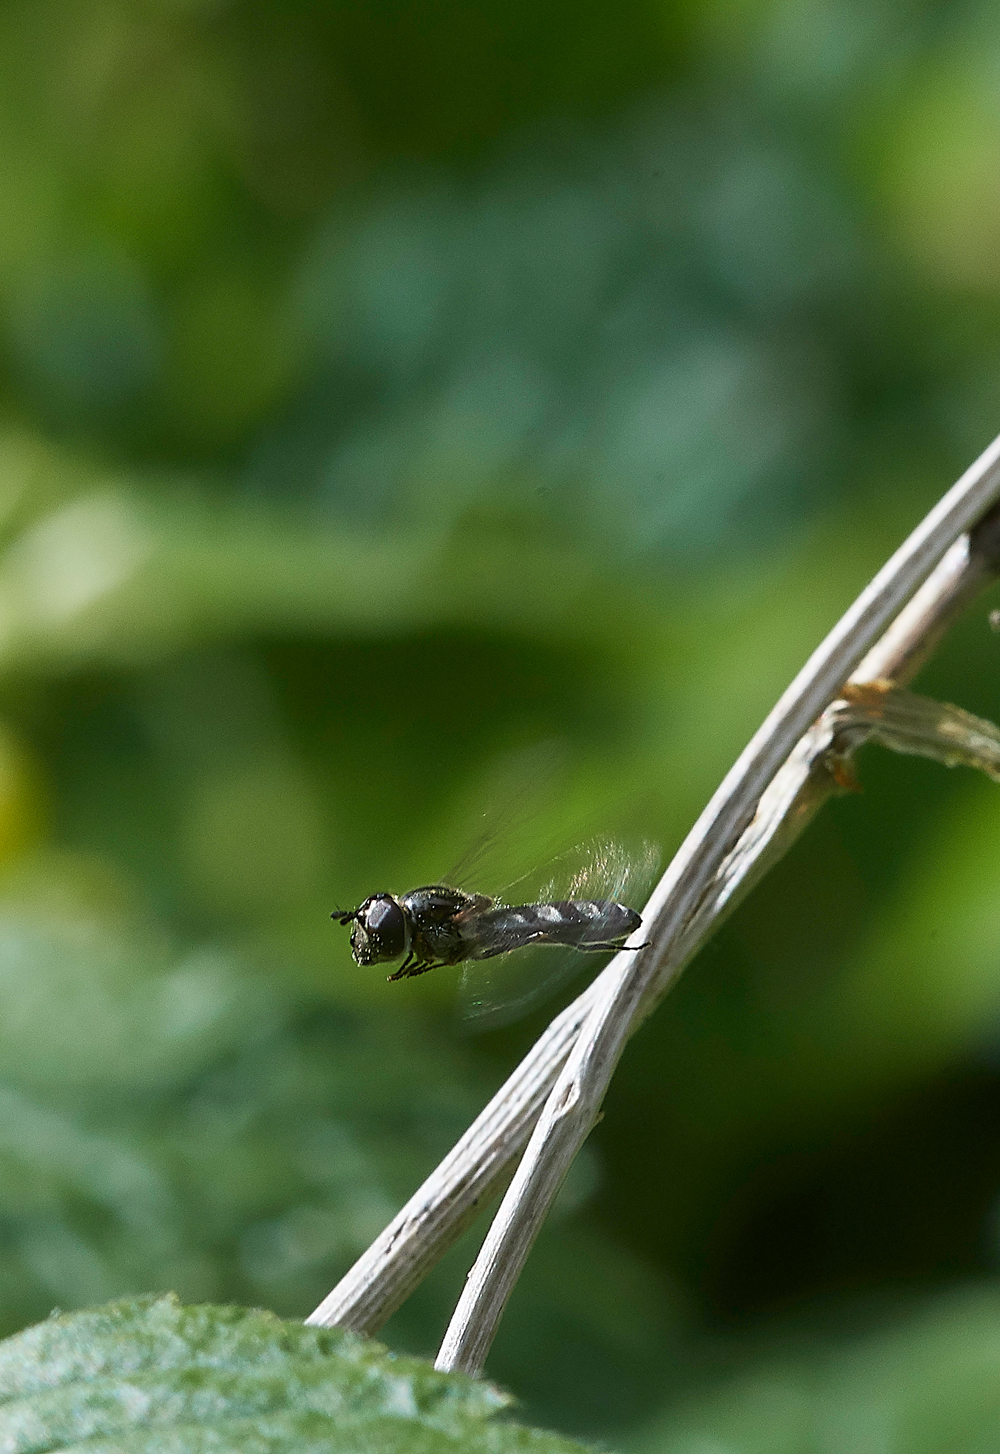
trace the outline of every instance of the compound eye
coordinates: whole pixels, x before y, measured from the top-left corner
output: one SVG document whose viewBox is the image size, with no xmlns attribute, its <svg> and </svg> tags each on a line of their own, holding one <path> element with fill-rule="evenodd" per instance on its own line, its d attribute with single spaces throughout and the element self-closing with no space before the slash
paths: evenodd
<svg viewBox="0 0 1000 1454">
<path fill-rule="evenodd" d="M 373 957 L 391 959 L 402 955 L 406 947 L 406 925 L 404 913 L 399 904 L 390 895 L 380 895 L 369 901 L 364 911 L 364 924 L 373 952 Z"/>
</svg>

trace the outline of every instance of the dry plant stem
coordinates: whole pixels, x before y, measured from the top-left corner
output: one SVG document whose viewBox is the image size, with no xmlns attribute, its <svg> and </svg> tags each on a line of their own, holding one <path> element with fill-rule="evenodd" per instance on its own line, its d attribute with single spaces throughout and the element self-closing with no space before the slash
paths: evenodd
<svg viewBox="0 0 1000 1454">
<path fill-rule="evenodd" d="M 434 1171 L 306 1321 L 310 1324 L 342 1327 L 363 1333 L 374 1334 L 426 1275 L 509 1174 L 511 1163 L 523 1149 L 558 1069 L 562 1065 L 597 994 L 597 981 L 554 1019 L 513 1074 Z"/>
<path fill-rule="evenodd" d="M 1000 568 L 1000 508 L 988 510 L 969 533 L 956 540 L 924 583 L 862 660 L 850 680 L 864 682 L 887 678 L 900 685 L 908 683 L 933 652 L 954 621 L 984 586 L 992 581 Z"/>
<path fill-rule="evenodd" d="M 541 1107 L 583 1023 L 615 966 L 613 962 L 592 985 L 557 1017 L 454 1148 L 306 1321 L 374 1334 L 449 1247 L 489 1195 L 503 1183 L 513 1159 L 522 1151 Z M 806 734 L 762 799 L 756 815 L 720 868 L 684 933 L 684 959 L 692 958 L 719 920 L 789 844 L 836 785 L 824 764 L 839 727 L 839 719 L 829 718 Z M 874 661 L 872 676 L 908 678 L 920 663 L 923 644 L 936 639 L 991 575 L 997 553 L 971 552 L 965 539 L 957 544 L 863 662 Z"/>
<path fill-rule="evenodd" d="M 848 703 L 834 701 L 804 735 L 763 794 L 754 817 L 722 864 L 684 931 L 685 961 L 694 955 L 720 922 L 788 849 L 822 805 L 842 788 L 829 768 L 831 758 L 843 765 L 871 734 Z M 856 668 L 849 681 L 855 685 L 876 681 L 904 685 L 917 673 L 952 624 L 981 590 L 1000 574 L 1000 507 L 994 507 L 969 535 L 962 535 Z"/>
<path fill-rule="evenodd" d="M 763 794 L 800 739 L 960 535 L 979 520 L 1000 495 L 1000 440 L 996 440 L 908 538 L 837 624 L 780 699 L 721 784 L 670 864 L 643 916 L 649 948 L 636 955 L 618 954 L 598 980 L 599 993 L 547 1100 L 464 1289 L 438 1355 L 436 1367 L 477 1373 L 482 1367 L 507 1300 L 568 1168 L 594 1123 L 611 1076 L 631 1031 L 669 987 L 690 956 L 689 938 L 684 931 L 740 834 L 751 820 Z"/>
</svg>

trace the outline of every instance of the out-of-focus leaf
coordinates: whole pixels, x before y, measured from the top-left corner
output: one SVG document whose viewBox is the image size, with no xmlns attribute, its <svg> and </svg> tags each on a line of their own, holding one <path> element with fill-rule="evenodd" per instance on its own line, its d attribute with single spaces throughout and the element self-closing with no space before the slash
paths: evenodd
<svg viewBox="0 0 1000 1454">
<path fill-rule="evenodd" d="M 369 1020 L 357 1011 L 295 1008 L 287 994 L 233 954 L 210 950 L 178 961 L 150 936 L 50 903 L 43 912 L 23 900 L 1 917 L 0 994 L 0 1217 L 8 1276 L 20 1265 L 39 1297 L 81 1303 L 168 1279 L 204 1296 L 225 1284 L 232 1295 L 259 1296 L 291 1311 L 310 1306 L 384 1223 L 435 1155 L 444 1152 L 476 1105 L 456 1064 L 447 1075 L 416 1029 L 391 1014 Z"/>
<path fill-rule="evenodd" d="M 627 1444 L 629 1454 L 777 1454 L 855 1454 L 864 1449 L 892 1450 L 896 1454 L 988 1454 L 1000 1445 L 1000 1400 L 996 1394 L 1000 1362 L 1000 1294 L 990 1286 L 941 1295 L 885 1329 L 821 1342 L 799 1329 L 800 1351 L 761 1357 L 703 1392 L 686 1398 L 658 1424 Z"/>
<path fill-rule="evenodd" d="M 54 902 L 42 905 L 8 897 L 0 908 L 0 1075 L 23 1088 L 46 1087 L 52 1096 L 101 1086 L 160 1087 L 201 1069 L 219 1055 L 245 1043 L 256 1024 L 279 1019 L 279 997 L 263 977 L 250 977 L 234 955 L 211 949 L 177 957 L 155 935 L 108 924 L 95 915 L 61 913 Z"/>
<path fill-rule="evenodd" d="M 348 218 L 339 212 L 317 233 L 300 270 L 299 307 L 317 348 L 315 378 L 289 419 L 263 440 L 247 474 L 256 488 L 313 496 L 336 519 L 353 522 L 376 513 L 387 519 L 452 519 L 495 499 L 535 517 L 541 531 L 563 530 L 595 550 L 677 571 L 710 557 L 739 535 L 750 514 L 776 528 L 810 509 L 810 496 L 796 483 L 812 452 L 831 439 L 832 403 L 816 333 L 783 332 L 780 346 L 736 305 L 724 322 L 711 297 L 716 284 L 752 313 L 787 316 L 789 303 L 857 290 L 864 267 L 846 218 L 820 178 L 762 132 L 755 117 L 701 116 L 714 162 L 708 169 L 683 112 L 664 102 L 629 117 L 598 141 L 578 132 L 559 153 L 531 141 L 464 188 L 442 178 L 382 192 Z M 713 283 L 696 291 L 687 285 L 686 267 L 707 268 Z M 344 419 L 342 399 L 355 397 L 360 406 Z M 382 386 L 370 403 L 372 374 Z"/>
<path fill-rule="evenodd" d="M 0 907 L 0 1311 L 4 1331 L 39 1316 L 51 1305 L 81 1306 L 150 1287 L 177 1286 L 188 1301 L 219 1298 L 262 1303 L 288 1315 L 303 1315 L 325 1295 L 471 1121 L 493 1087 L 462 1052 L 415 1015 L 411 1003 L 382 982 L 382 1003 L 297 997 L 234 949 L 178 953 L 146 924 L 121 889 L 92 871 L 90 885 L 81 865 L 41 861 L 33 874 L 8 879 Z M 496 1350 L 496 1371 L 570 1428 L 602 1427 L 612 1406 L 648 1408 L 647 1385 L 661 1363 L 660 1340 L 673 1344 L 677 1322 L 672 1300 L 640 1258 L 570 1218 L 569 1211 L 594 1193 L 596 1166 L 589 1160 L 569 1182 L 560 1215 L 532 1259 L 532 1271 Z M 468 1240 L 397 1317 L 393 1336 L 404 1347 L 426 1351 L 443 1327 L 472 1253 Z M 571 1398 L 578 1360 L 597 1358 L 606 1381 L 590 1406 Z M 570 1270 L 582 1262 L 588 1268 L 589 1292 Z M 635 1305 L 628 1319 L 619 1315 L 625 1289 Z"/>
<path fill-rule="evenodd" d="M 114 488 L 79 496 L 35 520 L 12 542 L 0 564 L 0 672 L 24 667 L 63 670 L 92 666 L 135 666 L 205 641 L 244 639 L 256 632 L 376 636 L 453 625 L 520 630 L 525 626 L 574 638 L 600 629 L 602 596 L 613 584 L 594 558 L 553 542 L 541 531 L 507 535 L 502 523 L 453 541 L 433 515 L 425 529 L 331 530 L 273 510 L 223 508 L 205 497 L 141 498 L 138 493 Z M 640 597 L 625 604 L 646 613 Z"/>
<path fill-rule="evenodd" d="M 336 1330 L 321 1330 L 283 1322 L 267 1313 L 231 1307 L 182 1307 L 174 1297 L 140 1299 L 54 1318 L 0 1344 L 0 1443 L 28 1454 L 56 1449 L 101 1454 L 144 1450 L 175 1454 L 297 1454 L 302 1451 L 384 1454 L 572 1454 L 582 1447 L 559 1437 L 489 1420 L 510 1401 L 490 1384 L 460 1375 L 439 1373 L 418 1360 L 393 1357 L 382 1346 Z"/>
</svg>

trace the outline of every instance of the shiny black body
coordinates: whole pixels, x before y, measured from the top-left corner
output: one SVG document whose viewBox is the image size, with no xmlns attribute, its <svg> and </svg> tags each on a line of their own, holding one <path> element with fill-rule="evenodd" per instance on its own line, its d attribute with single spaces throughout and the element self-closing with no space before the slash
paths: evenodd
<svg viewBox="0 0 1000 1454">
<path fill-rule="evenodd" d="M 369 897 L 354 911 L 337 911 L 331 916 L 343 925 L 352 923 L 351 948 L 356 962 L 363 965 L 403 958 L 403 962 L 389 980 L 419 975 L 435 967 L 491 958 L 533 944 L 556 944 L 594 952 L 617 950 L 641 925 L 641 915 L 616 901 L 575 899 L 506 907 L 483 895 L 471 895 L 445 885 L 429 885 L 398 897 L 382 893 Z"/>
</svg>

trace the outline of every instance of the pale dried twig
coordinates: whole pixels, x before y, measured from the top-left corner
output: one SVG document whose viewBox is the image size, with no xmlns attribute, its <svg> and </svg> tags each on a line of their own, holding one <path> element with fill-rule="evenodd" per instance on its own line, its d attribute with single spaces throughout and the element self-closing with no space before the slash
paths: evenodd
<svg viewBox="0 0 1000 1454">
<path fill-rule="evenodd" d="M 512 1161 L 525 1144 L 543 1102 L 587 1018 L 620 972 L 615 960 L 589 988 L 555 1020 L 458 1144 L 307 1321 L 374 1332 L 428 1271 L 508 1173 Z M 720 918 L 772 860 L 780 854 L 836 784 L 825 766 L 831 752 L 850 727 L 852 747 L 861 739 L 860 717 L 849 718 L 829 713 L 806 733 L 761 799 L 755 817 L 714 870 L 693 913 L 686 919 L 671 955 L 674 972 L 695 953 Z M 855 673 L 906 679 L 956 614 L 996 568 L 996 541 L 978 547 L 958 542 Z M 998 492 L 996 443 L 927 519 L 904 562 L 909 585 L 897 578 L 881 601 L 884 614 L 889 615 L 948 543 L 949 534 L 980 514 Z M 485 1341 L 462 1339 L 452 1365 L 471 1366 L 464 1351 L 475 1346 L 484 1351 Z M 652 1005 L 652 998 L 641 1007 L 644 1015 Z"/>
<path fill-rule="evenodd" d="M 843 616 L 780 699 L 721 784 L 672 861 L 643 914 L 647 947 L 636 955 L 618 954 L 598 981 L 601 990 L 552 1089 L 468 1279 L 438 1354 L 438 1368 L 480 1371 L 510 1292 L 572 1161 L 594 1123 L 611 1076 L 634 1025 L 667 990 L 690 956 L 684 931 L 705 892 L 756 809 L 766 788 L 815 718 L 826 709 L 855 668 L 963 531 L 968 530 L 1000 494 L 1000 443 L 998 439 L 928 515 Z"/>
</svg>

